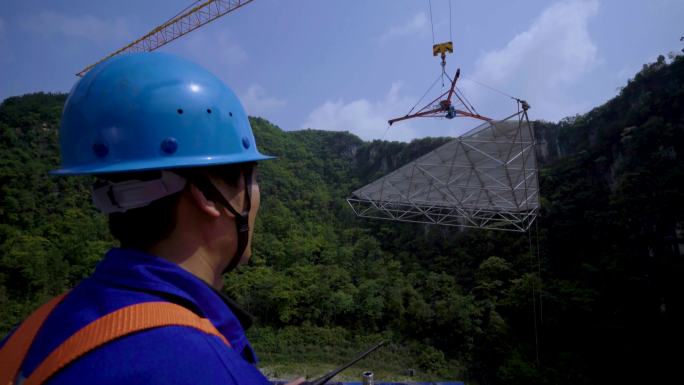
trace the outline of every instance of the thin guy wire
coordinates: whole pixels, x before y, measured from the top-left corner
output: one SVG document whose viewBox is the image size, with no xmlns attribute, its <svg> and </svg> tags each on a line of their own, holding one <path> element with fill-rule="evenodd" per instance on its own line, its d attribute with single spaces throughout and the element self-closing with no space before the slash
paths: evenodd
<svg viewBox="0 0 684 385">
<path fill-rule="evenodd" d="M 536 285 L 533 279 L 532 282 L 532 294 L 533 316 L 536 362 L 539 367 L 540 365 L 539 350 L 539 338 L 537 320 L 536 289 L 535 290 Z M 523 175 L 524 188 L 525 194 L 528 194 L 527 178 L 526 171 L 526 162 L 524 154 L 524 148 L 521 128 L 523 119 L 528 114 L 523 110 L 523 115 L 519 119 L 520 140 L 521 156 Z M 531 230 L 529 227 L 527 231 L 531 271 L 532 273 L 535 270 L 531 236 Z M 525 205 L 529 212 L 529 200 L 526 199 Z M 517 102 L 518 113 L 520 113 L 520 101 Z M 527 120 L 528 126 L 529 124 L 529 120 Z"/>
<path fill-rule="evenodd" d="M 387 128 L 383 134 L 383 135 L 380 140 L 384 141 L 385 139 L 385 137 L 389 130 L 391 126 L 391 125 L 388 124 Z"/>
<path fill-rule="evenodd" d="M 536 242 L 537 260 L 538 276 L 541 284 L 542 281 L 541 276 L 541 263 L 540 256 L 539 241 L 538 220 L 535 220 L 535 232 Z M 542 288 L 539 295 L 540 311 L 540 324 L 543 325 L 543 288 Z"/>
<path fill-rule="evenodd" d="M 534 328 L 535 346 L 535 350 L 537 366 L 540 366 L 538 333 L 537 316 L 536 296 L 535 289 L 535 283 L 533 279 L 532 284 L 532 296 L 533 312 L 534 322 L 533 320 Z M 531 271 L 534 271 L 534 265 L 532 245 L 531 236 L 531 232 L 529 228 L 527 231 L 530 257 L 531 267 Z"/>
<path fill-rule="evenodd" d="M 543 289 L 541 273 L 541 263 L 539 243 L 539 239 L 538 220 L 535 220 L 535 232 L 536 242 L 537 262 L 538 276 L 540 284 L 539 302 L 540 304 L 540 324 L 543 325 Z M 533 146 L 533 152 L 535 156 L 535 160 L 538 159 L 537 153 L 536 140 L 532 127 L 529 121 L 529 117 L 525 111 L 524 115 L 527 125 L 530 130 L 530 135 L 532 140 Z M 537 194 L 539 197 L 540 191 L 538 181 L 537 182 Z M 519 100 L 517 104 L 520 104 Z"/>
<path fill-rule="evenodd" d="M 517 100 L 515 97 L 500 90 L 493 87 L 480 82 L 471 78 L 465 77 L 466 76 L 462 77 L 466 80 L 470 81 L 484 87 L 496 92 L 497 92 L 512 99 Z"/>
<path fill-rule="evenodd" d="M 532 288 L 534 321 L 535 343 L 536 364 L 540 367 L 539 340 L 539 334 L 537 320 L 537 312 L 535 288 L 536 284 L 533 280 Z M 529 227 L 527 232 L 528 236 L 528 243 L 530 254 L 531 271 L 534 271 L 534 258 L 532 249 L 531 230 Z M 521 158 L 523 163 L 522 167 L 523 171 L 524 186 L 526 194 L 528 193 L 527 178 L 525 171 L 526 167 L 524 153 Z M 522 121 L 524 118 L 528 126 L 530 125 L 526 110 L 523 110 L 523 117 L 521 115 L 519 129 L 522 125 Z M 522 130 L 520 136 L 520 143 L 521 151 L 524 152 L 524 149 L 522 137 Z M 516 99 L 519 113 L 521 106 L 521 102 Z M 526 205 L 529 212 L 529 200 L 526 199 Z M 530 131 L 531 138 L 534 143 L 534 134 Z M 533 151 L 536 151 L 536 146 L 533 145 Z M 537 279 L 541 280 L 540 274 L 538 274 Z M 541 297 L 541 287 L 540 289 L 540 299 Z M 538 232 L 537 237 L 538 239 Z"/>
</svg>

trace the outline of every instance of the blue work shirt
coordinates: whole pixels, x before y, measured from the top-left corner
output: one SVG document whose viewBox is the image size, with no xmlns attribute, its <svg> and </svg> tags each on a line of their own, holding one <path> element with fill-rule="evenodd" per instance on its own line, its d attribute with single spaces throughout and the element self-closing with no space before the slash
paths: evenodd
<svg viewBox="0 0 684 385">
<path fill-rule="evenodd" d="M 152 329 L 132 334 L 113 341 L 88 353 L 60 371 L 48 381 L 48 385 L 77 384 L 194 384 L 270 384 L 255 366 L 256 357 L 247 339 L 239 318 L 240 312 L 231 302 L 197 277 L 173 263 L 140 251 L 125 249 L 112 249 L 98 265 L 93 275 L 77 285 L 50 315 L 37 335 L 21 368 L 25 378 L 56 348 L 70 336 L 89 323 L 105 315 L 128 305 L 152 301 L 165 301 L 179 304 L 208 319 L 230 343 L 232 348 L 227 346 L 219 338 L 188 327 L 175 326 Z"/>
</svg>

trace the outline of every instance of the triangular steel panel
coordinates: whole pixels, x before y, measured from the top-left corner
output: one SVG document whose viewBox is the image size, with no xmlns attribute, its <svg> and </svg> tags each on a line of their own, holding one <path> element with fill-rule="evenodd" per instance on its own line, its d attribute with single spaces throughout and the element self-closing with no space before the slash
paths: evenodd
<svg viewBox="0 0 684 385">
<path fill-rule="evenodd" d="M 349 204 L 371 204 L 372 208 L 387 212 L 378 215 L 393 219 L 420 222 L 467 226 L 474 220 L 479 221 L 475 227 L 499 228 L 507 226 L 499 221 L 512 222 L 515 229 L 526 228 L 529 224 L 524 222 L 533 219 L 539 206 L 538 177 L 532 128 L 525 112 L 521 111 L 506 120 L 484 123 L 461 136 L 355 191 L 349 199 Z M 516 213 L 532 213 L 532 215 L 517 215 Z M 451 217 L 461 217 L 456 221 Z M 356 214 L 363 216 L 355 209 Z"/>
</svg>

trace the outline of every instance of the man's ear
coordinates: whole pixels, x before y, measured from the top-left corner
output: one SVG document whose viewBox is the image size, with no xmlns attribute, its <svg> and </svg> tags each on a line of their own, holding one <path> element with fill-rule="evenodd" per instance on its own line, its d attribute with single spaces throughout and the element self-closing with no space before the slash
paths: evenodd
<svg viewBox="0 0 684 385">
<path fill-rule="evenodd" d="M 218 218 L 221 214 L 216 205 L 213 201 L 208 200 L 205 196 L 196 186 L 191 184 L 190 189 L 191 196 L 193 201 L 199 209 L 208 215 L 213 218 Z"/>
</svg>

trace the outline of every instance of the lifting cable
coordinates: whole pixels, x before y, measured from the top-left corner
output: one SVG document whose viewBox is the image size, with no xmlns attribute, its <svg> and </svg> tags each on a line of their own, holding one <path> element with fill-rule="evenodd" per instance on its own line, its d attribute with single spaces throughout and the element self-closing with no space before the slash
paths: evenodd
<svg viewBox="0 0 684 385">
<path fill-rule="evenodd" d="M 450 40 L 448 41 L 453 41 L 452 34 L 452 13 L 451 0 L 448 1 L 449 7 L 449 34 Z"/>
<path fill-rule="evenodd" d="M 432 36 L 433 46 L 435 43 L 435 37 L 434 28 L 433 17 L 432 13 L 431 0 L 428 0 L 429 6 L 430 22 L 431 24 Z"/>
<path fill-rule="evenodd" d="M 432 43 L 434 46 L 435 42 L 435 24 L 432 18 L 432 0 L 428 0 L 428 9 L 430 12 L 430 26 L 432 29 Z M 449 41 L 453 41 L 453 38 L 451 32 L 451 0 L 449 0 Z"/>
<path fill-rule="evenodd" d="M 539 239 L 538 218 L 534 218 L 534 227 L 536 250 L 533 250 L 531 224 L 526 230 L 528 242 L 530 261 L 530 271 L 533 275 L 533 279 L 531 283 L 532 289 L 533 325 L 536 364 L 539 368 L 541 366 L 540 355 L 540 334 L 539 330 L 543 324 L 543 289 L 541 286 L 541 263 L 539 243 Z M 519 123 L 519 130 L 522 130 L 523 118 L 526 121 L 532 143 L 532 151 L 536 152 L 534 134 L 531 130 L 529 119 L 526 112 L 528 107 L 525 102 L 503 91 L 470 78 L 465 79 L 496 92 L 516 101 L 519 115 L 522 112 Z M 441 73 L 419 100 L 410 110 L 406 115 L 410 115 L 432 89 L 439 80 L 442 79 L 442 89 L 445 85 L 444 80 L 445 75 L 450 81 L 450 77 L 446 74 L 444 65 L 443 64 Z M 476 110 L 472 104 L 458 88 L 455 88 L 455 95 L 465 108 L 477 114 Z M 428 0 L 433 46 L 435 45 L 435 38 L 434 25 L 431 0 Z M 526 162 L 524 154 L 522 154 L 522 164 L 524 188 L 527 195 L 528 192 L 527 177 L 525 170 L 526 168 Z M 449 0 L 449 35 L 450 41 L 453 41 L 452 34 L 452 13 L 451 0 Z M 523 143 L 522 131 L 520 131 L 520 137 L 521 153 L 525 151 Z M 382 138 L 383 141 L 386 134 L 391 126 L 389 124 Z M 539 288 L 537 291 L 537 283 L 535 279 L 539 281 Z M 537 185 L 536 194 L 539 194 L 539 189 Z M 526 203 L 529 212 L 529 204 L 527 200 Z M 534 259 L 536 253 L 536 268 Z"/>
<path fill-rule="evenodd" d="M 429 8 L 430 20 L 432 33 L 432 37 L 433 45 L 437 44 L 436 43 L 435 38 L 434 26 L 432 8 L 431 4 L 431 0 L 428 0 Z M 449 41 L 453 41 L 452 32 L 452 11 L 451 0 L 448 0 L 449 12 Z"/>
<path fill-rule="evenodd" d="M 433 48 L 436 44 L 435 34 L 434 27 L 434 22 L 432 9 L 431 0 L 428 0 L 430 19 L 430 23 L 431 25 Z M 452 35 L 452 13 L 451 0 L 448 0 L 449 12 L 449 43 L 453 42 Z M 442 53 L 442 88 L 445 88 L 444 75 L 446 75 L 445 68 L 444 53 Z"/>
</svg>

